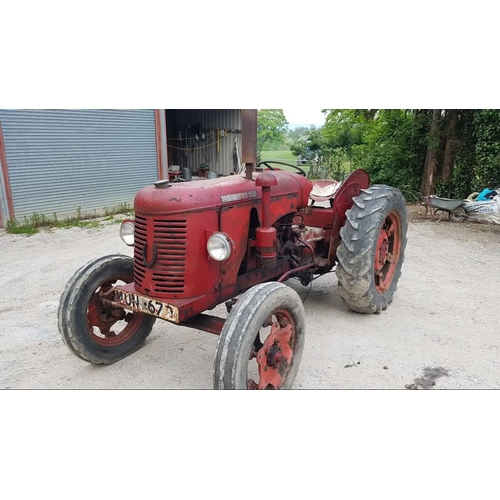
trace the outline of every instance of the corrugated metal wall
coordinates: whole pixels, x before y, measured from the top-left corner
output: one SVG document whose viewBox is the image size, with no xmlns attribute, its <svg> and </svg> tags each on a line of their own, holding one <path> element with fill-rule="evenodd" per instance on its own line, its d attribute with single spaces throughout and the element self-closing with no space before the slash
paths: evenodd
<svg viewBox="0 0 500 500">
<path fill-rule="evenodd" d="M 169 164 L 176 164 L 181 167 L 188 166 L 194 171 L 198 171 L 200 164 L 208 164 L 211 170 L 224 175 L 232 174 L 234 167 L 233 152 L 236 143 L 239 162 L 241 164 L 241 110 L 213 110 L 166 110 L 167 122 L 167 141 L 169 148 Z M 232 132 L 220 140 L 220 152 L 217 154 L 217 129 L 225 129 L 239 132 Z M 199 128 L 207 135 L 204 141 L 197 141 L 194 137 Z M 182 135 L 182 141 L 178 138 L 179 131 Z"/>
<path fill-rule="evenodd" d="M 82 213 L 90 213 L 126 203 L 132 204 L 134 197 L 138 190 L 158 179 L 158 168 L 154 110 L 0 110 L 0 119 L 3 131 L 7 164 L 16 219 L 22 221 L 24 216 L 30 216 L 34 213 L 50 216 L 55 213 L 59 216 L 75 215 L 80 206 Z"/>
</svg>

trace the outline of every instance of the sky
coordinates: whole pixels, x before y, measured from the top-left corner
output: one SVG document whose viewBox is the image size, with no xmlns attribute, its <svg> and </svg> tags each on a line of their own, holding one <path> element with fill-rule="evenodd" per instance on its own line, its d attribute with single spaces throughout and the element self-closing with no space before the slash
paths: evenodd
<svg viewBox="0 0 500 500">
<path fill-rule="evenodd" d="M 312 125 L 320 126 L 324 125 L 325 117 L 322 113 L 321 108 L 317 108 L 310 106 L 312 107 L 299 107 L 283 108 L 283 111 L 290 125 L 303 125 L 307 126 Z"/>
</svg>

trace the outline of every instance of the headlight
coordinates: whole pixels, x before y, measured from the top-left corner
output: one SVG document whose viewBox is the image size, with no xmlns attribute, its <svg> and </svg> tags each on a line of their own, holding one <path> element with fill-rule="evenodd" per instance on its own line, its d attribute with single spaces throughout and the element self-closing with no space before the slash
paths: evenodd
<svg viewBox="0 0 500 500">
<path fill-rule="evenodd" d="M 129 246 L 133 246 L 134 244 L 134 222 L 132 221 L 124 221 L 121 226 L 120 229 L 120 236 L 122 240 L 125 244 Z"/>
<path fill-rule="evenodd" d="M 231 246 L 230 242 L 228 238 L 225 234 L 221 233 L 214 233 L 208 240 L 207 245 L 207 249 L 210 257 L 217 261 L 225 261 L 230 257 L 231 253 Z"/>
</svg>

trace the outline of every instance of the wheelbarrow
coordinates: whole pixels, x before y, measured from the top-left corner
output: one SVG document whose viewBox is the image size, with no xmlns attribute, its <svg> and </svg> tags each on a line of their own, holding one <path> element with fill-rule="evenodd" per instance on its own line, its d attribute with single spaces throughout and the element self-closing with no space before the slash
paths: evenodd
<svg viewBox="0 0 500 500">
<path fill-rule="evenodd" d="M 437 222 L 442 219 L 443 213 L 448 212 L 450 221 L 457 223 L 462 222 L 468 217 L 463 206 L 464 200 L 458 200 L 433 196 L 429 196 L 424 198 L 423 204 L 426 209 L 425 215 L 430 214 L 432 220 Z"/>
</svg>

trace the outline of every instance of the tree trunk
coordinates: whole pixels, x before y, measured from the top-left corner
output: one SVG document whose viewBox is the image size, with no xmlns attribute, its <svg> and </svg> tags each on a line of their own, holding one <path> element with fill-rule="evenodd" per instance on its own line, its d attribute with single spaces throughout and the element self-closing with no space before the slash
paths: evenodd
<svg viewBox="0 0 500 500">
<path fill-rule="evenodd" d="M 449 113 L 449 119 L 446 142 L 441 179 L 445 182 L 450 182 L 454 160 L 455 152 L 457 144 L 456 133 L 458 122 L 459 110 L 452 109 Z"/>
<path fill-rule="evenodd" d="M 441 115 L 441 109 L 435 109 L 433 112 L 433 118 L 430 131 L 429 142 L 421 187 L 421 191 L 424 196 L 428 196 L 435 193 L 435 188 L 439 147 L 440 138 L 439 129 L 439 122 Z"/>
</svg>

